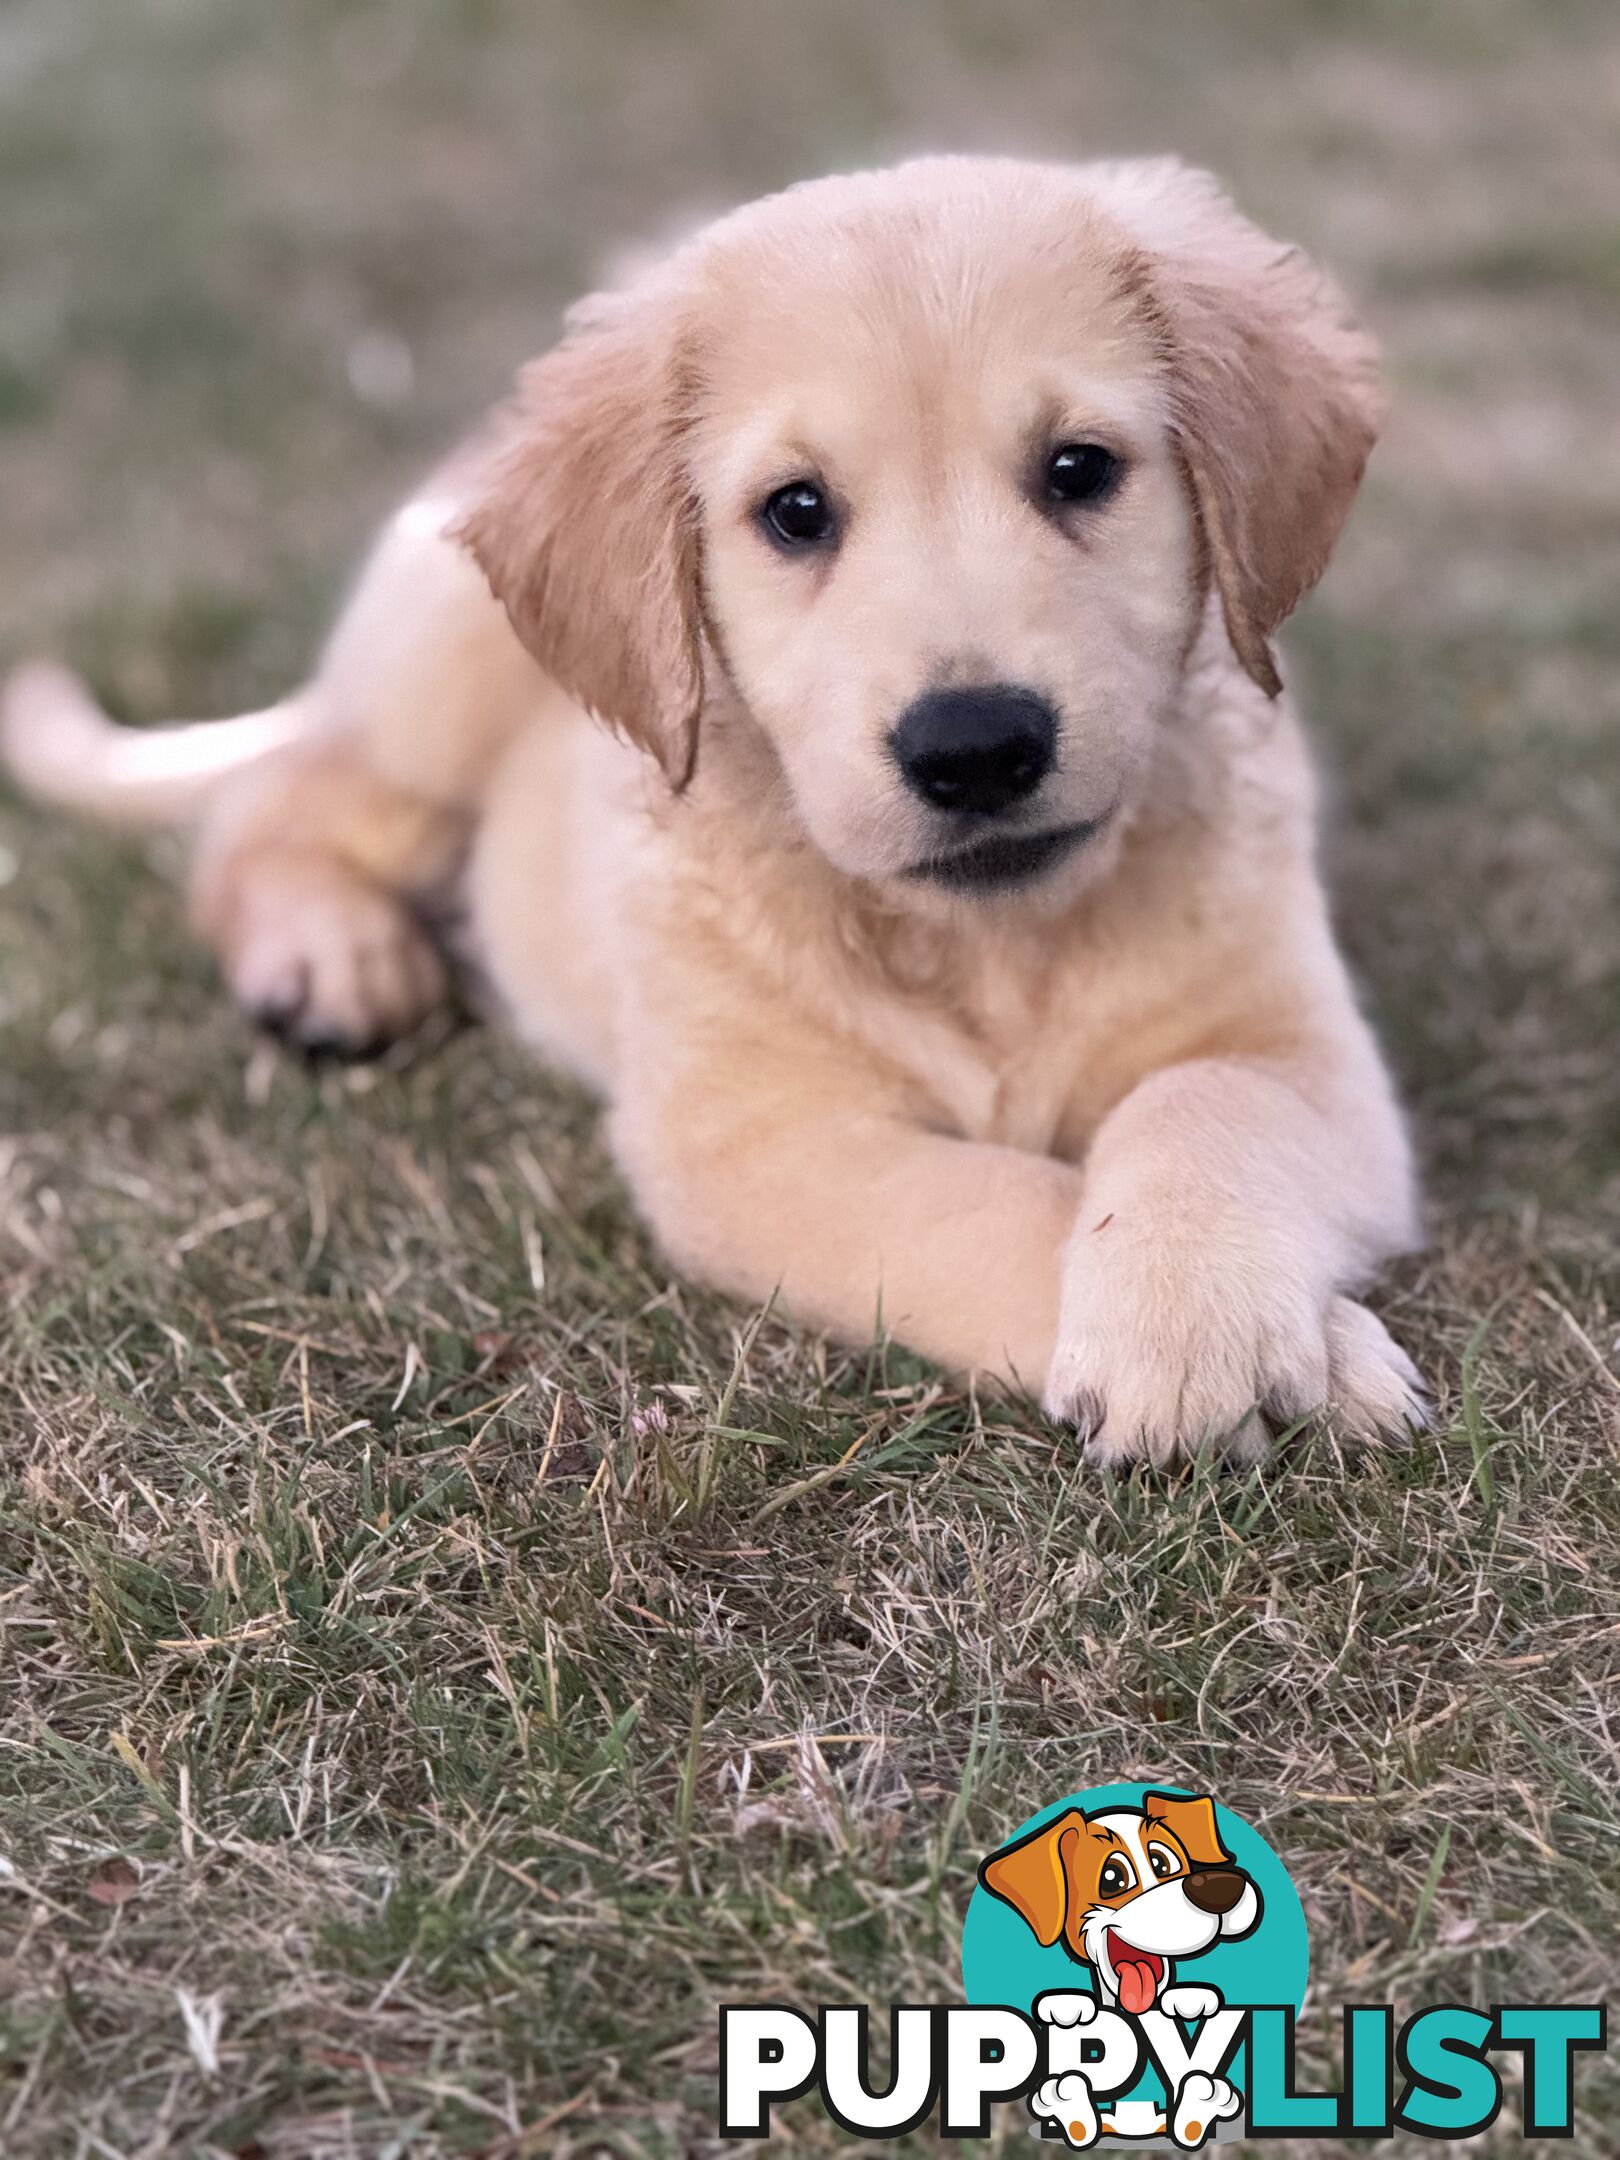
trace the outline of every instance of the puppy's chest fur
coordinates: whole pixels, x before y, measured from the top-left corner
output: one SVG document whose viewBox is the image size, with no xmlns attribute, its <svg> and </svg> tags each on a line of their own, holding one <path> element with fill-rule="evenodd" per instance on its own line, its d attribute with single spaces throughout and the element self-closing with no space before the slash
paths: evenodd
<svg viewBox="0 0 1620 2160">
<path fill-rule="evenodd" d="M 1119 1031 L 1130 1028 L 1106 969 L 1081 928 L 1056 923 L 1010 934 L 950 935 L 930 925 L 898 925 L 886 941 L 874 979 L 857 993 L 857 1024 L 873 1048 L 899 1065 L 928 1101 L 932 1122 L 958 1136 L 1039 1153 L 1079 1156 L 1110 1104 L 1126 1089 L 1137 1058 Z"/>
</svg>

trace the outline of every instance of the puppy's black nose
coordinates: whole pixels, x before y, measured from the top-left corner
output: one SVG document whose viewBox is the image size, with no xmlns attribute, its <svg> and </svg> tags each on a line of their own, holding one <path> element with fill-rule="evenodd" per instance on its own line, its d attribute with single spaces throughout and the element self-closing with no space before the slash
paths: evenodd
<svg viewBox="0 0 1620 2160">
<path fill-rule="evenodd" d="M 1242 1871 L 1234 1867 L 1212 1867 L 1191 1872 L 1186 1879 L 1186 1896 L 1195 1907 L 1211 1915 L 1220 1915 L 1232 1909 L 1241 1897 L 1249 1879 Z"/>
<path fill-rule="evenodd" d="M 1054 764 L 1057 718 L 1048 700 L 1029 690 L 1008 685 L 934 690 L 922 695 L 906 710 L 890 736 L 890 748 L 910 788 L 933 807 L 987 816 L 998 815 L 1033 793 Z"/>
</svg>

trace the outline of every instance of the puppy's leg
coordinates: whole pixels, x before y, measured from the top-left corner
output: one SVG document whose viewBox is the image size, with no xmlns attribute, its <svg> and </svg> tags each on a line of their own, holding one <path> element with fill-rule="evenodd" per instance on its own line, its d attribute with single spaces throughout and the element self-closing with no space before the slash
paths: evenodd
<svg viewBox="0 0 1620 2160">
<path fill-rule="evenodd" d="M 1060 1256 L 1074 1225 L 1082 1181 L 1074 1167 L 1049 1158 L 926 1131 L 883 1072 L 803 1038 L 783 1019 L 774 1035 L 720 1028 L 705 1045 L 640 1045 L 626 1058 L 611 1128 L 615 1148 L 661 1243 L 678 1266 L 756 1303 L 778 1292 L 789 1311 L 848 1340 L 868 1339 L 878 1323 L 916 1349 L 958 1371 L 982 1368 L 1037 1392 L 1051 1360 L 1057 1319 Z"/>
<path fill-rule="evenodd" d="M 1373 1315 L 1342 1292 L 1413 1235 L 1413 1204 L 1404 1135 L 1370 1041 L 1349 1034 L 1307 1056 L 1201 1058 L 1159 1072 L 1136 1087 L 1100 1126 L 1086 1163 L 1083 1209 L 1064 1259 L 1059 1347 L 1047 1388 L 1047 1408 L 1087 1430 L 1097 1459 L 1165 1461 L 1207 1442 L 1247 1457 L 1264 1449 L 1263 1416 L 1280 1423 L 1332 1406 L 1356 1434 L 1396 1433 L 1423 1415 L 1418 1375 Z"/>
<path fill-rule="evenodd" d="M 491 765 L 535 702 L 541 680 L 475 568 L 441 533 L 454 505 L 426 498 L 403 511 L 386 533 L 334 635 L 307 698 L 317 716 L 310 733 L 219 788 L 202 823 L 192 889 L 192 921 L 217 952 L 233 993 L 250 1012 L 309 1046 L 364 1051 L 410 1029 L 447 994 L 446 971 L 415 909 L 454 874 Z"/>
<path fill-rule="evenodd" d="M 336 732 L 290 749 L 225 791 L 203 828 L 189 896 L 192 924 L 214 949 L 235 999 L 252 1018 L 308 1048 L 362 1055 L 411 1030 L 449 994 L 445 966 L 413 904 L 450 876 L 459 850 L 463 819 L 379 780 L 360 746 Z"/>
</svg>

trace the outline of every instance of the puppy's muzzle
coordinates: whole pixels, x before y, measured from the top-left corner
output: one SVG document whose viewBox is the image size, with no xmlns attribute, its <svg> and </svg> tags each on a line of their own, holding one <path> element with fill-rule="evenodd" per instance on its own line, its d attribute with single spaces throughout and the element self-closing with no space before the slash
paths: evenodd
<svg viewBox="0 0 1620 2160">
<path fill-rule="evenodd" d="M 1224 1915 L 1238 1903 L 1250 1879 L 1238 1868 L 1211 1868 L 1191 1872 L 1186 1879 L 1185 1892 L 1189 1900 L 1196 1908 L 1210 1915 Z"/>
<path fill-rule="evenodd" d="M 1049 703 L 1036 692 L 1011 685 L 931 690 L 913 701 L 890 735 L 890 749 L 909 788 L 934 809 L 987 817 L 1000 815 L 1034 794 L 1056 761 L 1057 716 Z"/>
</svg>

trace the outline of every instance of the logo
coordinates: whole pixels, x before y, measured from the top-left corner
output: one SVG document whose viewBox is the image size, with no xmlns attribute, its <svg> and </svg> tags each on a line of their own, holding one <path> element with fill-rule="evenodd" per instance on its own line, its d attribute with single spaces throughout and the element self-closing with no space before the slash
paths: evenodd
<svg viewBox="0 0 1620 2160">
<path fill-rule="evenodd" d="M 1503 2057 L 1515 2057 L 1524 2137 L 1573 2136 L 1575 2055 L 1607 2043 L 1602 2005 L 1429 2005 L 1399 2019 L 1390 2003 L 1356 2002 L 1340 2010 L 1342 2075 L 1335 2090 L 1307 2090 L 1296 2060 L 1296 2029 L 1310 1969 L 1305 1910 L 1283 1862 L 1259 1833 L 1207 1793 L 1123 1783 L 1079 1792 L 1038 1813 L 983 1859 L 965 1919 L 962 1954 L 964 2005 L 891 2005 L 885 2077 L 874 2075 L 871 2014 L 866 2006 L 824 2005 L 812 2015 L 785 2004 L 727 2005 L 720 2014 L 721 2135 L 769 2136 L 772 2106 L 818 2091 L 822 2110 L 852 2136 L 893 2140 L 936 2116 L 941 2138 L 987 2138 L 994 2106 L 1020 2106 L 1032 2136 L 1064 2151 L 1198 2152 L 1232 2142 L 1322 2137 L 1373 2142 L 1402 2132 L 1451 2141 L 1476 2136 L 1494 2124 L 1504 2105 Z"/>
<path fill-rule="evenodd" d="M 982 1863 L 963 1935 L 964 1988 L 970 2000 L 1025 2007 L 1045 2032 L 1045 2074 L 1027 2103 L 1043 2135 L 1060 2137 L 1073 2149 L 1157 2146 L 1190 2151 L 1244 2134 L 1244 2011 L 1263 2006 L 1301 2007 L 1308 1970 L 1308 1938 L 1301 1902 L 1280 1860 L 1252 1828 L 1217 1807 L 1210 1795 L 1114 1785 L 1084 1793 L 1039 1815 Z"/>
<path fill-rule="evenodd" d="M 1308 1974 L 1308 1936 L 1301 1902 L 1280 1860 L 1258 1833 L 1203 1794 L 1118 1784 L 1081 1793 L 1034 1818 L 982 1863 L 963 1935 L 964 1988 L 969 2000 L 1025 2007 L 1045 2033 L 1045 2075 L 1027 2098 L 1035 2128 L 1075 2149 L 1197 2149 L 1245 2135 L 1245 2012 L 1267 2006 L 1299 2011 Z"/>
</svg>

